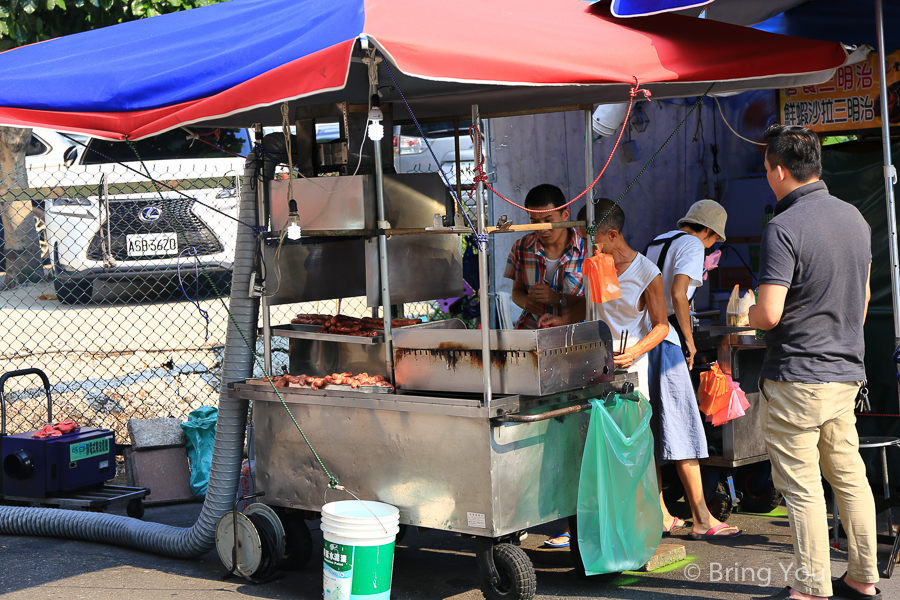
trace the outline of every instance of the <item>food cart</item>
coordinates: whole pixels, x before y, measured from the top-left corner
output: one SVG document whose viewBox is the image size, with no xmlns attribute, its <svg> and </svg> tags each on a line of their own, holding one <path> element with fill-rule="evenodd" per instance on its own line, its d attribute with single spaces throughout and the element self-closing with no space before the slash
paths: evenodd
<svg viewBox="0 0 900 600">
<path fill-rule="evenodd" d="M 468 329 L 456 318 L 394 328 L 392 306 L 462 295 L 461 227 L 442 225 L 456 218 L 449 190 L 438 174 L 387 174 L 376 155 L 373 173 L 290 181 L 303 237 L 289 241 L 279 234 L 288 223 L 288 180 L 270 180 L 256 190 L 269 218 L 269 232 L 260 238 L 259 249 L 268 275 L 261 303 L 266 372 L 271 373 L 272 338 L 288 338 L 290 375 L 321 377 L 339 373 L 379 375 L 394 386 L 288 385 L 276 388 L 266 378 L 234 383 L 228 395 L 253 401 L 256 486 L 266 494 L 262 500 L 291 521 L 284 530 L 301 532 L 287 545 L 309 543 L 302 515 L 312 516 L 344 493 L 332 490 L 332 476 L 356 496 L 398 506 L 401 524 L 473 536 L 488 598 L 532 597 L 536 580 L 529 558 L 513 543 L 522 530 L 576 514 L 579 465 L 585 442 L 589 401 L 634 382 L 633 376 L 614 374 L 611 331 L 600 320 L 536 331 L 490 330 L 487 278 L 481 272 L 482 329 Z M 273 305 L 363 296 L 386 316 L 372 337 L 325 332 L 320 325 L 269 322 Z M 309 443 L 325 461 L 331 474 L 323 472 L 306 446 L 286 408 L 301 426 Z M 477 190 L 477 228 L 484 233 L 483 195 Z M 310 552 L 296 548 L 296 555 L 308 556 Z"/>
</svg>

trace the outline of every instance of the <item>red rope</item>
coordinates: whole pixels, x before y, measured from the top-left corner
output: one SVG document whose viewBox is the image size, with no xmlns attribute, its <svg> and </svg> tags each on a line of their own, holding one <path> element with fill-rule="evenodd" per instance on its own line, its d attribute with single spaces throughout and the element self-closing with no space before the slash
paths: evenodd
<svg viewBox="0 0 900 600">
<path fill-rule="evenodd" d="M 476 160 L 474 167 L 474 184 L 481 182 L 493 193 L 510 204 L 530 213 L 544 213 L 563 210 L 578 200 L 593 189 L 606 170 L 619 144 L 628 122 L 633 105 L 635 96 L 642 92 L 648 101 L 651 95 L 649 90 L 639 89 L 639 78 L 634 76 L 635 83 L 631 87 L 629 94 L 629 104 L 625 117 L 615 144 L 606 161 L 601 171 L 589 186 L 576 197 L 561 206 L 548 209 L 529 209 L 507 198 L 495 190 L 488 182 L 488 177 L 484 170 L 484 157 L 481 150 L 482 138 L 481 132 L 473 123 L 469 131 L 473 142 Z M 591 135 L 591 131 L 585 131 L 586 138 Z"/>
</svg>

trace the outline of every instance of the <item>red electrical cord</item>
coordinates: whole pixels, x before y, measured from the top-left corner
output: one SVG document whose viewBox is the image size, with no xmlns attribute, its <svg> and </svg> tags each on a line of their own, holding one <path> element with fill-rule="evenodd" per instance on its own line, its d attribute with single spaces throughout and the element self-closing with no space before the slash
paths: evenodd
<svg viewBox="0 0 900 600">
<path fill-rule="evenodd" d="M 639 78 L 634 76 L 635 83 L 631 87 L 629 94 L 629 103 L 624 120 L 615 144 L 606 161 L 601 171 L 590 185 L 581 193 L 572 200 L 561 206 L 548 209 L 529 209 L 510 200 L 498 192 L 489 184 L 487 175 L 484 171 L 484 157 L 481 149 L 482 135 L 479 129 L 473 124 L 469 130 L 474 146 L 476 161 L 474 168 L 474 183 L 482 182 L 489 190 L 502 199 L 516 207 L 530 213 L 544 213 L 562 210 L 577 201 L 594 187 L 605 172 L 620 142 L 629 118 L 633 105 L 635 96 L 639 93 L 643 93 L 648 101 L 651 95 L 649 90 L 639 89 Z M 586 131 L 586 136 L 590 135 L 590 131 Z"/>
</svg>

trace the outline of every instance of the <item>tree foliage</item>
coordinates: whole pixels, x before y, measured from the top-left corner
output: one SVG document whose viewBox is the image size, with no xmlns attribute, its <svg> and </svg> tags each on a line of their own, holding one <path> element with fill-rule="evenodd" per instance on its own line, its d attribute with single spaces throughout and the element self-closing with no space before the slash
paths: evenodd
<svg viewBox="0 0 900 600">
<path fill-rule="evenodd" d="M 124 22 L 214 4 L 220 0 L 0 0 L 0 51 L 23 45 Z"/>
</svg>

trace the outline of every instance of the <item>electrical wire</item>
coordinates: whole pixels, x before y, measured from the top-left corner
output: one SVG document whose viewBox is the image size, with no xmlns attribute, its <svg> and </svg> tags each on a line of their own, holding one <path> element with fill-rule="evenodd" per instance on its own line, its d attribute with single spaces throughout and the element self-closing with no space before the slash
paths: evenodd
<svg viewBox="0 0 900 600">
<path fill-rule="evenodd" d="M 714 97 L 716 103 L 723 121 L 728 128 L 735 136 L 742 140 L 755 145 L 760 146 L 767 146 L 766 142 L 758 142 L 754 141 L 742 136 L 735 131 L 728 122 L 725 117 L 718 99 Z"/>
</svg>

